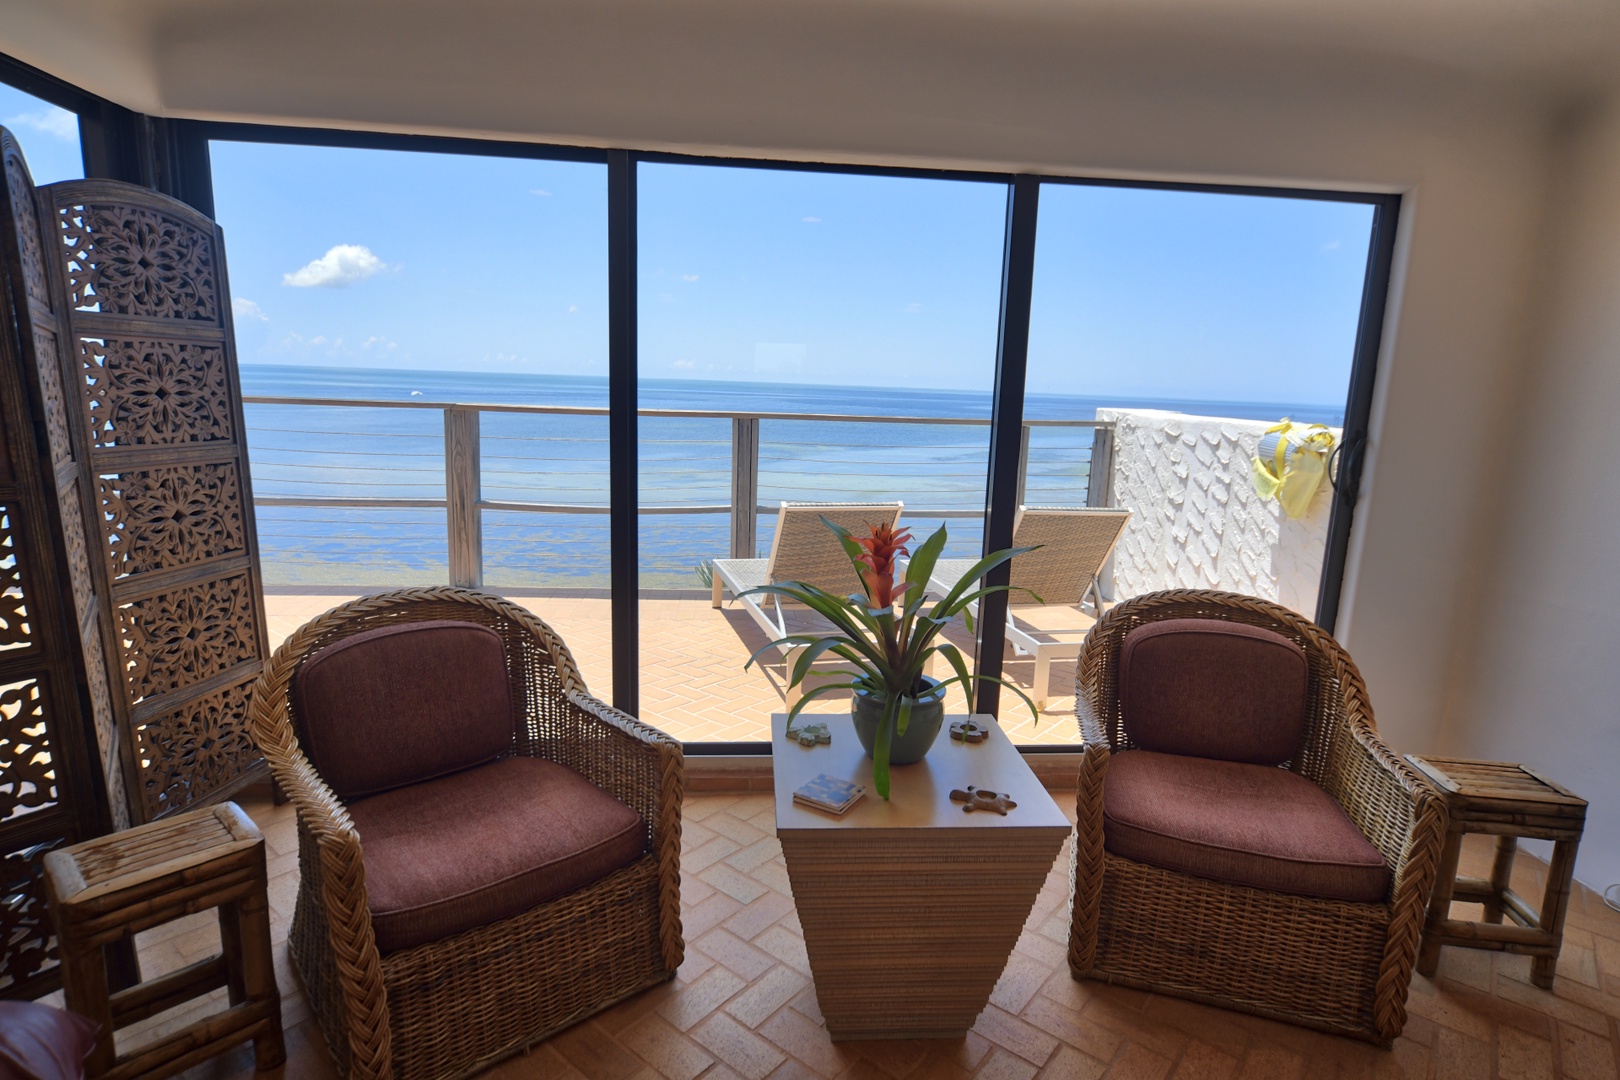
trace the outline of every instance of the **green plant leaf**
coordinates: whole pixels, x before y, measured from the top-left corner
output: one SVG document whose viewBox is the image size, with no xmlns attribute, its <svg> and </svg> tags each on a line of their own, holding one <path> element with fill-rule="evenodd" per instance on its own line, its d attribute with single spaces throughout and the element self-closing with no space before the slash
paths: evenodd
<svg viewBox="0 0 1620 1080">
<path fill-rule="evenodd" d="M 829 684 L 817 687 L 804 693 L 790 708 L 788 716 L 789 724 L 793 721 L 810 701 L 831 691 L 845 689 L 852 689 L 856 685 L 852 682 L 847 683 Z"/>
<path fill-rule="evenodd" d="M 914 699 L 910 694 L 900 696 L 897 714 L 896 727 L 897 735 L 903 737 L 907 731 L 913 707 Z"/>
<path fill-rule="evenodd" d="M 968 713 L 972 712 L 971 678 L 965 660 L 960 651 L 955 645 L 948 643 L 938 646 L 938 650 L 950 664 L 960 681 L 967 701 Z"/>
<path fill-rule="evenodd" d="M 824 653 L 840 644 L 837 638 L 823 637 L 806 647 L 800 655 L 790 675 L 788 683 L 790 687 L 801 683 L 808 673 L 812 663 Z"/>
<path fill-rule="evenodd" d="M 897 703 L 892 699 L 887 702 L 882 716 L 878 724 L 873 751 L 873 775 L 875 791 L 882 798 L 888 801 L 890 794 L 890 777 L 889 760 L 893 734 L 894 714 Z"/>
<path fill-rule="evenodd" d="M 961 577 L 935 608 L 937 614 L 942 607 L 948 609 L 988 571 L 1021 554 L 1038 549 L 1041 545 L 1028 547 L 1003 549 L 981 558 Z"/>
<path fill-rule="evenodd" d="M 745 671 L 764 653 L 780 646 L 805 645 L 813 643 L 821 639 L 819 635 L 803 634 L 795 634 L 771 641 L 754 652 L 745 663 L 744 667 Z"/>
<path fill-rule="evenodd" d="M 938 559 L 947 541 L 947 527 L 942 523 L 940 527 L 922 543 L 911 557 L 906 569 L 905 580 L 909 585 L 915 585 L 920 589 L 925 588 L 933 572 Z"/>
</svg>

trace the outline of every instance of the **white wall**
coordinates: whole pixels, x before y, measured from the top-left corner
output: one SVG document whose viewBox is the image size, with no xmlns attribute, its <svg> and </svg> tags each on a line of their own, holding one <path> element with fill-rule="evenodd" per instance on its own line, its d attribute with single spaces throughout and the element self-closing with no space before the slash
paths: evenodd
<svg viewBox="0 0 1620 1080">
<path fill-rule="evenodd" d="M 1535 343 L 1511 426 L 1501 432 L 1521 447 L 1496 502 L 1497 551 L 1482 586 L 1489 600 L 1476 634 L 1464 637 L 1471 663 L 1459 673 L 1460 710 L 1443 734 L 1444 747 L 1467 755 L 1529 763 L 1589 800 L 1588 822 L 1577 868 L 1579 878 L 1598 888 L 1620 880 L 1620 570 L 1620 233 L 1620 100 L 1581 117 L 1565 134 L 1553 202 L 1557 209 L 1544 266 L 1542 330 Z"/>
<path fill-rule="evenodd" d="M 1314 619 L 1332 501 L 1332 488 L 1324 481 L 1303 519 L 1289 519 L 1277 499 L 1262 499 L 1254 489 L 1252 463 L 1269 421 L 1214 418 L 1155 410 L 1097 409 L 1097 420 L 1114 421 L 1113 505 L 1134 511 L 1114 556 L 1113 596 L 1121 599 L 1160 589 L 1219 589 L 1272 600 Z"/>
</svg>

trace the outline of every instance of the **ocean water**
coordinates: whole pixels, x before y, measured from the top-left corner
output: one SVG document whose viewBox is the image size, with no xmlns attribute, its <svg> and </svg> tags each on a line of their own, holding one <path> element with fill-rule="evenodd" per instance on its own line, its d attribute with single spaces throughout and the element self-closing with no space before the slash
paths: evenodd
<svg viewBox="0 0 1620 1080">
<path fill-rule="evenodd" d="M 407 407 L 249 404 L 245 407 L 255 497 L 294 499 L 371 498 L 444 499 L 444 412 L 433 404 L 460 403 L 606 408 L 606 378 L 243 364 L 244 395 L 395 403 Z M 608 421 L 604 416 L 485 412 L 479 417 L 483 499 L 569 507 L 560 513 L 486 509 L 482 514 L 484 577 L 489 587 L 603 589 L 608 586 L 607 513 L 608 495 Z M 782 500 L 904 501 L 906 520 L 919 535 L 945 523 L 951 555 L 975 555 L 980 547 L 989 426 L 766 419 L 760 422 L 760 504 L 771 506 Z M 443 583 L 448 576 L 445 510 L 433 507 L 267 506 L 256 510 L 265 580 L 270 585 L 370 586 Z M 989 419 L 989 393 L 643 379 L 638 388 L 642 410 L 728 411 Z M 730 503 L 732 422 L 728 416 L 643 416 L 638 424 L 640 503 L 643 508 L 715 507 Z M 708 558 L 729 556 L 729 513 L 642 513 L 640 535 L 641 585 L 645 588 L 701 589 L 698 567 Z M 1113 399 L 1031 394 L 1024 405 L 1027 420 L 1092 420 L 1098 407 L 1159 408 L 1204 415 L 1342 423 L 1342 408 L 1283 403 Z M 1093 431 L 1079 425 L 1032 428 L 1024 500 L 1031 505 L 1084 505 Z M 757 518 L 758 556 L 768 553 L 775 513 Z"/>
</svg>

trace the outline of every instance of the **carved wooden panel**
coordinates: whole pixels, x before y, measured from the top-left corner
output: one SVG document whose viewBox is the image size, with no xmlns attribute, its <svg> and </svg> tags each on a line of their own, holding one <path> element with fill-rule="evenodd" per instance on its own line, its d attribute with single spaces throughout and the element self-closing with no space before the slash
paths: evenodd
<svg viewBox="0 0 1620 1080">
<path fill-rule="evenodd" d="M 90 582 L 72 417 L 76 397 L 61 362 L 58 287 L 50 278 L 51 260 L 37 200 L 21 152 L 8 132 L 0 131 L 0 387 L 0 996 L 36 996 L 56 986 L 55 952 L 40 887 L 40 857 L 50 848 L 107 831 L 112 824 L 89 712 L 81 691 L 91 683 L 83 647 L 85 629 L 99 642 L 102 624 Z M 75 578 L 69 568 L 75 557 L 84 574 Z"/>
<path fill-rule="evenodd" d="M 96 447 L 147 446 L 232 441 L 236 436 L 232 403 L 232 382 L 223 349 L 217 345 L 170 341 L 110 338 L 80 340 L 79 349 L 88 398 L 89 424 Z"/>
<path fill-rule="evenodd" d="M 142 821 L 230 793 L 262 771 L 262 761 L 245 734 L 246 690 L 263 666 L 266 649 L 251 491 L 220 234 L 215 224 L 182 203 L 144 189 L 105 181 L 78 181 L 42 188 L 58 233 L 54 259 L 65 318 L 63 352 L 71 354 L 72 432 L 91 506 L 84 523 L 110 662 L 110 687 L 132 816 Z"/>
<path fill-rule="evenodd" d="M 245 712 L 252 683 L 242 683 L 151 718 L 135 729 L 137 755 L 155 764 L 142 772 L 142 797 L 149 819 L 162 815 L 172 804 L 185 805 L 191 789 L 200 783 L 212 787 L 223 786 L 259 760 L 259 752 L 236 718 Z"/>
<path fill-rule="evenodd" d="M 219 464 L 167 466 L 98 478 L 101 508 L 108 539 L 107 551 L 114 580 L 141 573 L 188 565 L 197 560 L 244 554 L 247 548 L 240 488 L 233 461 Z"/>
<path fill-rule="evenodd" d="M 9 507 L 0 504 L 0 650 L 24 648 L 29 641 L 27 602 L 22 586 L 21 567 L 17 557 Z"/>
<path fill-rule="evenodd" d="M 124 663 L 132 705 L 156 694 L 170 693 L 228 673 L 241 665 L 251 664 L 260 656 L 256 596 L 247 574 L 205 582 L 124 603 L 119 608 L 120 634 L 125 643 Z"/>
<path fill-rule="evenodd" d="M 13 850 L 6 850 L 0 861 L 0 997 L 21 995 L 38 976 L 54 965 L 57 958 L 56 942 L 46 906 L 43 872 L 43 855 L 65 841 L 54 839 Z"/>
<path fill-rule="evenodd" d="M 37 678 L 26 678 L 8 683 L 0 682 L 0 823 L 51 805 L 58 801 L 51 743 L 47 727 L 42 686 Z"/>
<path fill-rule="evenodd" d="M 206 322 L 218 322 L 219 305 L 213 228 L 202 228 L 175 212 L 133 205 L 137 200 L 127 196 L 116 200 L 58 203 L 57 210 L 64 250 L 69 303 L 74 309 L 108 314 L 147 316 Z"/>
</svg>

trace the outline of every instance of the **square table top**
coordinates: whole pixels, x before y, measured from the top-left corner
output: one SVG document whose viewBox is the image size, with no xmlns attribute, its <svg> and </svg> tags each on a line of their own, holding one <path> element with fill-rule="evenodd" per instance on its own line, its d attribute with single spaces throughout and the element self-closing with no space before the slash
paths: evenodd
<svg viewBox="0 0 1620 1080">
<path fill-rule="evenodd" d="M 1449 796 L 1482 801 L 1531 802 L 1556 807 L 1584 810 L 1587 801 L 1522 764 L 1515 763 L 1407 754 L 1408 761 L 1427 776 Z"/>
<path fill-rule="evenodd" d="M 1053 829 L 1066 835 L 1072 825 L 992 717 L 978 714 L 971 718 L 989 727 L 989 736 L 983 743 L 967 744 L 950 739 L 949 724 L 967 717 L 949 714 L 929 754 L 917 764 L 891 767 L 891 798 L 886 802 L 875 793 L 871 762 L 860 743 L 848 714 L 801 714 L 795 724 L 826 723 L 832 736 L 832 744 L 805 747 L 786 737 L 787 713 L 772 715 L 771 730 L 777 831 L 815 830 L 992 829 Z M 867 794 L 842 816 L 795 804 L 792 793 L 821 772 L 865 786 Z M 950 791 L 971 785 L 1009 795 L 1018 805 L 1005 816 L 986 811 L 964 812 L 962 804 L 950 801 Z"/>
</svg>

